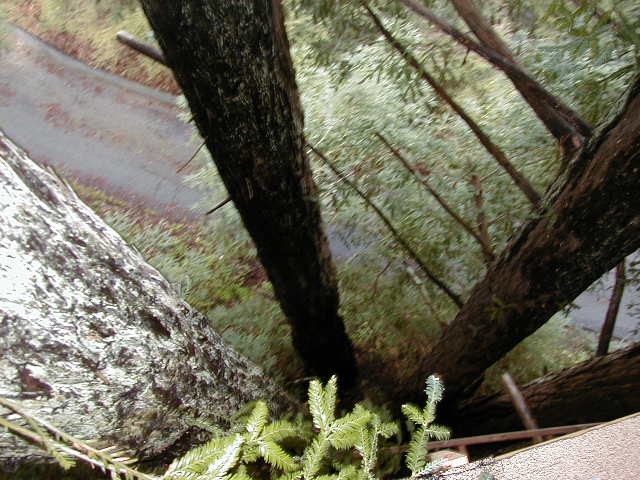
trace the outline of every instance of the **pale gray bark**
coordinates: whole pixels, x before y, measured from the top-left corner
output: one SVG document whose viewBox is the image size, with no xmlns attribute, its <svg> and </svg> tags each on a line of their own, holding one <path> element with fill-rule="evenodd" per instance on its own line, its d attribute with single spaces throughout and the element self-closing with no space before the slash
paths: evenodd
<svg viewBox="0 0 640 480">
<path fill-rule="evenodd" d="M 273 406 L 292 407 L 293 403 L 256 367 L 224 343 L 211 328 L 209 320 L 180 299 L 170 284 L 100 218 L 55 174 L 39 166 L 0 132 L 0 396 L 19 401 L 26 410 L 47 420 L 73 435 L 128 447 L 139 458 L 152 458 L 199 442 L 204 434 L 191 426 L 188 418 L 199 416 L 222 426 L 245 402 L 266 397 Z M 40 452 L 0 431 L 0 464 L 17 463 L 42 457 Z"/>
</svg>

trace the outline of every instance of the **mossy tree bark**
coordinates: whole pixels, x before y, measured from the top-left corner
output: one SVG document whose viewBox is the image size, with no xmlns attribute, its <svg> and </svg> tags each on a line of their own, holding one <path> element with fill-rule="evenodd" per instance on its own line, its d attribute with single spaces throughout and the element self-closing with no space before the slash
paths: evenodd
<svg viewBox="0 0 640 480">
<path fill-rule="evenodd" d="M 279 0 L 182 0 L 170 2 L 159 0 L 142 0 L 143 7 L 166 58 L 188 101 L 196 124 L 210 151 L 231 198 L 254 242 L 281 306 L 292 327 L 293 342 L 304 362 L 309 374 L 325 377 L 338 373 L 344 388 L 356 385 L 356 365 L 352 346 L 338 312 L 339 298 L 336 277 L 321 219 L 316 188 L 304 149 L 303 118 Z"/>
<path fill-rule="evenodd" d="M 168 282 L 106 224 L 91 211 L 59 177 L 35 163 L 0 131 L 0 352 L 0 396 L 18 401 L 27 410 L 77 437 L 97 440 L 101 446 L 118 445 L 133 452 L 139 459 L 167 458 L 208 438 L 209 434 L 193 427 L 190 418 L 198 417 L 223 427 L 228 425 L 229 418 L 248 402 L 265 397 L 276 410 L 298 408 L 261 370 L 229 347 L 212 329 L 209 320 L 182 301 Z M 0 430 L 0 465 L 34 462 L 47 456 L 5 432 Z"/>
<path fill-rule="evenodd" d="M 468 396 L 487 368 L 540 327 L 554 314 L 573 300 L 590 285 L 640 246 L 640 196 L 637 189 L 640 184 L 640 80 L 637 79 L 622 110 L 571 164 L 565 173 L 550 190 L 545 201 L 545 214 L 528 221 L 491 266 L 483 280 L 476 285 L 461 310 L 434 347 L 429 360 L 424 366 L 424 374 L 437 373 L 442 374 L 450 398 Z M 407 392 L 416 391 L 416 385 L 409 388 Z"/>
</svg>

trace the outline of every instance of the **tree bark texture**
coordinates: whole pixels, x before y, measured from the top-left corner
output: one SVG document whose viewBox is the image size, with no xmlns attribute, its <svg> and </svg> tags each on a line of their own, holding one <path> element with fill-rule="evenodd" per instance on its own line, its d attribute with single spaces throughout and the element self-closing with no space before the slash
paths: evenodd
<svg viewBox="0 0 640 480">
<path fill-rule="evenodd" d="M 519 388 L 538 423 L 542 427 L 546 427 L 608 421 L 640 411 L 640 343 L 608 355 L 589 360 L 569 369 L 542 377 Z M 509 395 L 499 394 L 471 401 L 460 408 L 452 424 L 454 436 L 477 435 L 488 433 L 522 430 L 522 423 L 511 402 Z"/>
<path fill-rule="evenodd" d="M 142 0 L 142 4 L 166 58 L 189 103 L 195 122 L 213 157 L 223 181 L 251 236 L 282 308 L 292 326 L 293 342 L 310 374 L 326 377 L 337 372 L 345 388 L 356 384 L 356 369 L 353 349 L 338 311 L 339 297 L 336 277 L 326 236 L 323 230 L 316 187 L 304 149 L 303 118 L 279 0 L 183 0 L 168 2 L 157 0 Z"/>
<path fill-rule="evenodd" d="M 174 453 L 206 438 L 190 424 L 189 417 L 200 417 L 221 426 L 245 403 L 264 397 L 278 410 L 295 406 L 276 385 L 266 379 L 261 370 L 234 351 L 211 329 L 209 320 L 182 301 L 168 282 L 76 196 L 60 178 L 32 161 L 0 131 L 0 344 L 0 396 L 20 402 L 26 410 L 53 423 L 72 435 L 129 448 L 141 460 Z M 0 432 L 0 464 L 39 460 L 44 454 L 4 432 Z"/>
<path fill-rule="evenodd" d="M 433 348 L 429 361 L 424 366 L 424 374 L 437 373 L 441 375 L 451 397 L 459 396 L 478 382 L 483 372 L 521 341 L 540 327 L 554 314 L 574 299 L 591 284 L 640 246 L 640 196 L 637 189 L 640 184 L 640 81 L 636 81 L 622 111 L 583 152 L 550 190 L 546 200 L 546 213 L 525 223 L 518 233 L 490 267 L 485 277 L 473 289 L 464 306 Z"/>
</svg>

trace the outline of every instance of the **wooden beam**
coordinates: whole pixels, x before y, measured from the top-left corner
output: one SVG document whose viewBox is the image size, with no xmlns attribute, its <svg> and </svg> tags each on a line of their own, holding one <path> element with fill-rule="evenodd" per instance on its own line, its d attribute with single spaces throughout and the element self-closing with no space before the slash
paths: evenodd
<svg viewBox="0 0 640 480">
<path fill-rule="evenodd" d="M 454 438 L 449 440 L 429 442 L 428 445 L 429 449 L 437 449 L 452 448 L 462 446 L 475 445 L 533 438 L 537 436 L 557 436 L 575 432 L 596 426 L 602 423 L 587 423 L 577 425 L 561 426 L 528 430 L 508 432 L 469 437 Z"/>
</svg>

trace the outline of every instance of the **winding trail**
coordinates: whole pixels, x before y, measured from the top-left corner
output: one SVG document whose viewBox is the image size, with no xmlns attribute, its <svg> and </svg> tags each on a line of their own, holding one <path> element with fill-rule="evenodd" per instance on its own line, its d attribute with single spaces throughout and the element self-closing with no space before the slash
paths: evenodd
<svg viewBox="0 0 640 480">
<path fill-rule="evenodd" d="M 177 120 L 178 109 L 174 97 L 92 68 L 58 51 L 18 28 L 8 27 L 8 37 L 4 41 L 6 49 L 0 53 L 0 124 L 7 134 L 35 159 L 53 167 L 64 176 L 140 202 L 148 207 L 180 215 L 199 215 L 191 207 L 203 197 L 203 193 L 187 186 L 183 176 L 175 173 L 189 158 L 197 146 L 193 140 L 194 128 Z"/>
<path fill-rule="evenodd" d="M 67 178 L 98 187 L 111 194 L 129 199 L 171 216 L 201 218 L 208 205 L 193 206 L 204 198 L 204 193 L 186 185 L 184 176 L 193 173 L 188 167 L 180 174 L 175 173 L 189 158 L 197 146 L 194 128 L 177 120 L 178 110 L 175 97 L 95 69 L 65 55 L 19 28 L 7 26 L 7 36 L 2 41 L 0 53 L 0 127 L 35 159 L 54 168 Z M 606 312 L 609 294 L 585 292 L 575 301 L 579 308 L 571 313 L 572 323 L 588 330 L 599 331 Z M 630 303 L 640 303 L 640 295 L 636 289 L 627 288 L 614 334 L 619 338 L 640 340 L 640 322 L 626 306 Z M 340 259 L 353 254 L 347 241 L 331 228 L 329 234 L 334 255 Z M 613 277 L 609 273 L 604 282 L 606 289 L 610 289 Z M 217 197 L 224 198 L 225 194 L 221 193 Z"/>
</svg>

